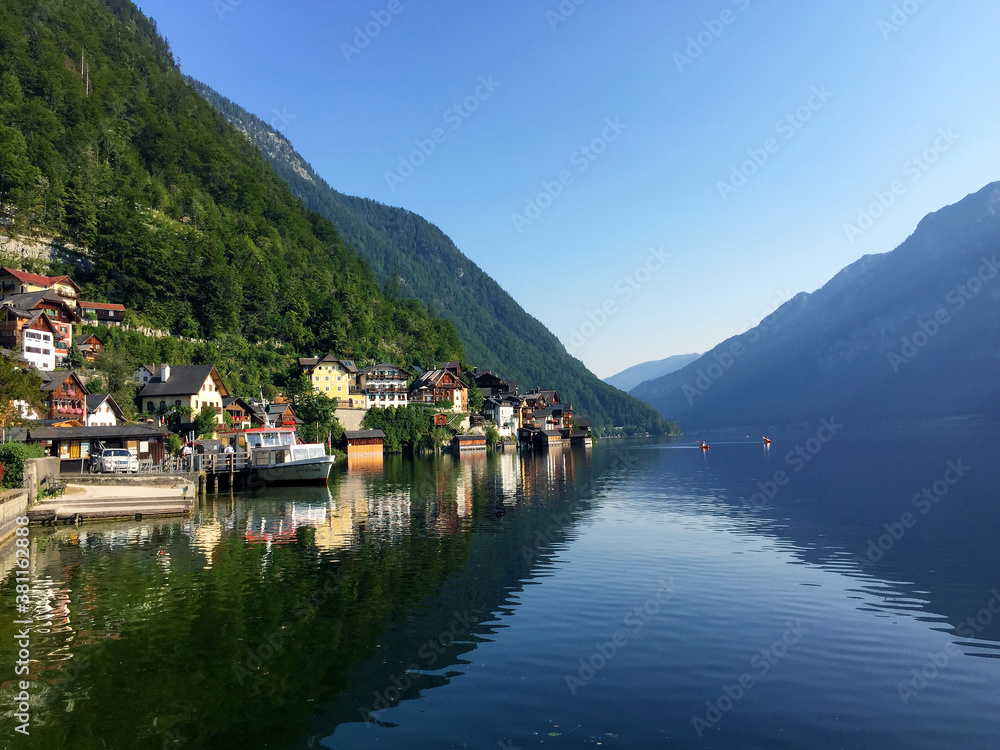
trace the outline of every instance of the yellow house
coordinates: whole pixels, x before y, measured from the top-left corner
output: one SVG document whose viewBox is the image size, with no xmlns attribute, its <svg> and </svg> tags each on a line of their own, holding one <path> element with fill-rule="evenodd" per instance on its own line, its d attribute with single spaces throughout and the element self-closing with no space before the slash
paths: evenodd
<svg viewBox="0 0 1000 750">
<path fill-rule="evenodd" d="M 321 358 L 299 358 L 299 364 L 302 372 L 310 378 L 314 392 L 336 399 L 338 403 L 347 401 L 350 394 L 352 386 L 356 386 L 357 368 L 353 360 L 340 360 L 331 354 Z"/>
<path fill-rule="evenodd" d="M 185 407 L 191 409 L 192 416 L 197 415 L 205 405 L 215 408 L 218 425 L 223 425 L 223 400 L 230 395 L 217 370 L 214 365 L 163 365 L 157 369 L 157 375 L 145 385 L 137 397 L 142 411 L 147 414 L 161 414 L 169 412 L 173 408 Z"/>
</svg>

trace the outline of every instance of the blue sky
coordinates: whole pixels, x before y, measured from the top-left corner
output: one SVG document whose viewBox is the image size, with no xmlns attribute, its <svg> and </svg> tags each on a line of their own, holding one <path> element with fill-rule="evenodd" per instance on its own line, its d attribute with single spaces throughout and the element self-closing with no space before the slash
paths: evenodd
<svg viewBox="0 0 1000 750">
<path fill-rule="evenodd" d="M 707 349 L 756 323 L 792 294 L 814 290 L 861 255 L 890 251 L 908 236 L 922 217 L 1000 178 L 1000 5 L 986 0 L 841 0 L 806 4 L 787 0 L 718 0 L 707 2 L 572 0 L 514 3 L 273 0 L 139 0 L 181 60 L 182 69 L 278 127 L 324 178 L 338 190 L 410 209 L 441 227 L 464 252 L 602 378 L 642 361 Z"/>
</svg>

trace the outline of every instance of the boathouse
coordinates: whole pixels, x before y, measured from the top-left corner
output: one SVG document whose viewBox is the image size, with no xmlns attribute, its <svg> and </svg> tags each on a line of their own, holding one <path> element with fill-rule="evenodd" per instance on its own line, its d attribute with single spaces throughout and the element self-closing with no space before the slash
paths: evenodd
<svg viewBox="0 0 1000 750">
<path fill-rule="evenodd" d="M 545 449 L 562 446 L 563 442 L 563 434 L 557 430 L 540 430 L 534 433 L 533 438 L 535 447 Z"/>
<path fill-rule="evenodd" d="M 485 435 L 479 434 L 467 434 L 465 435 L 458 435 L 453 438 L 452 445 L 453 450 L 459 454 L 476 451 L 486 451 L 487 447 Z"/>
<path fill-rule="evenodd" d="M 348 457 L 382 455 L 384 448 L 385 433 L 381 430 L 369 430 L 345 431 L 344 437 L 345 450 Z"/>
</svg>

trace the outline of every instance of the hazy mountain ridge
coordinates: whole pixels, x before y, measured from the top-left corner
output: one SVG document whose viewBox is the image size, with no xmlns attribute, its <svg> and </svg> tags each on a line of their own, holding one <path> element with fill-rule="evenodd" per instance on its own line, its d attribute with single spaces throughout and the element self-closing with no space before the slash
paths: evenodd
<svg viewBox="0 0 1000 750">
<path fill-rule="evenodd" d="M 795 423 L 822 414 L 847 418 L 885 420 L 995 414 L 1000 410 L 1000 391 L 994 386 L 1000 373 L 1000 270 L 993 270 L 1000 247 L 1000 183 L 994 183 L 957 203 L 926 216 L 908 239 L 890 253 L 866 256 L 846 267 L 815 293 L 798 295 L 753 330 L 727 340 L 684 369 L 638 386 L 632 393 L 675 416 L 684 425 L 703 427 L 771 423 Z M 971 294 L 967 284 L 978 275 L 987 277 L 978 293 Z"/>
<path fill-rule="evenodd" d="M 643 362 L 603 379 L 607 383 L 627 393 L 643 382 L 661 377 L 677 370 L 696 360 L 701 354 L 695 354 L 673 355 L 660 360 Z"/>
<path fill-rule="evenodd" d="M 307 207 L 333 221 L 344 240 L 351 244 L 372 267 L 388 295 L 418 299 L 455 325 L 471 363 L 517 381 L 522 390 L 537 386 L 558 388 L 562 398 L 601 427 L 630 426 L 657 434 L 676 427 L 648 405 L 604 383 L 567 352 L 564 346 L 543 324 L 529 314 L 487 274 L 461 252 L 441 229 L 409 210 L 387 206 L 372 200 L 344 195 L 330 187 L 275 128 L 202 83 L 188 78 L 188 82 L 232 124 L 257 146 Z"/>
</svg>

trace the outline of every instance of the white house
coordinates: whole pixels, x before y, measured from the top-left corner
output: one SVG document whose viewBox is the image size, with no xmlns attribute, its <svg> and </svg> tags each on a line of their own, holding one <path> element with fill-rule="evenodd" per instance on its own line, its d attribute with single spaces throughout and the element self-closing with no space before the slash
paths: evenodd
<svg viewBox="0 0 1000 750">
<path fill-rule="evenodd" d="M 25 328 L 22 332 L 22 355 L 25 361 L 29 363 L 41 371 L 55 371 L 55 343 L 53 333 L 46 331 Z"/>
<path fill-rule="evenodd" d="M 140 364 L 131 378 L 141 386 L 145 386 L 147 384 L 157 376 L 157 367 L 154 365 Z"/>
<path fill-rule="evenodd" d="M 408 405 L 408 391 L 406 383 L 412 373 L 404 368 L 388 363 L 380 363 L 361 370 L 358 374 L 358 386 L 365 399 L 365 409 L 384 408 L 389 406 L 404 407 Z"/>
<path fill-rule="evenodd" d="M 110 394 L 87 394 L 86 399 L 85 427 L 108 426 L 115 426 L 124 421 L 124 416 L 119 406 Z"/>
<path fill-rule="evenodd" d="M 488 398 L 484 400 L 483 415 L 496 424 L 499 434 L 503 437 L 514 436 L 517 430 L 520 399 L 512 395 L 506 395 Z"/>
</svg>

